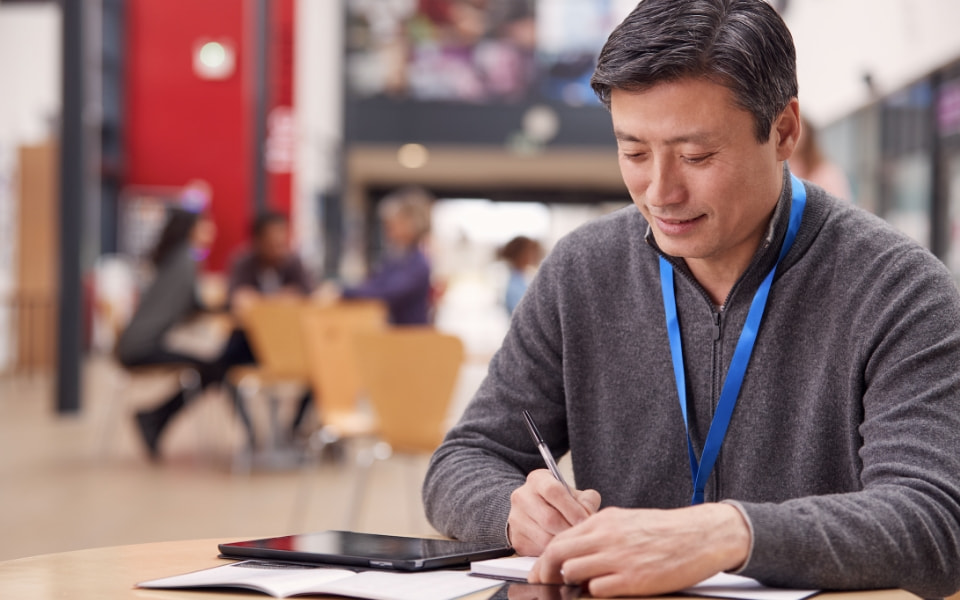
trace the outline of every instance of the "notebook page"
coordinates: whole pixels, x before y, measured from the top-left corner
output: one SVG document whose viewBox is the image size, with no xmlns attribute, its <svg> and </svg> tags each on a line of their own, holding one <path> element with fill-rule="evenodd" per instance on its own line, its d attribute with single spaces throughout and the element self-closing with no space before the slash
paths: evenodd
<svg viewBox="0 0 960 600">
<path fill-rule="evenodd" d="M 259 561 L 243 561 L 185 574 L 139 583 L 138 587 L 166 589 L 231 586 L 261 591 L 276 597 L 285 597 L 293 594 L 309 592 L 313 589 L 323 588 L 330 582 L 355 576 L 354 571 Z"/>
<path fill-rule="evenodd" d="M 373 600 L 451 600 L 483 590 L 500 586 L 502 582 L 470 576 L 466 571 L 430 571 L 415 573 L 406 573 L 371 571 L 366 571 L 349 578 L 336 581 L 324 586 L 324 590 L 329 593 Z"/>
</svg>

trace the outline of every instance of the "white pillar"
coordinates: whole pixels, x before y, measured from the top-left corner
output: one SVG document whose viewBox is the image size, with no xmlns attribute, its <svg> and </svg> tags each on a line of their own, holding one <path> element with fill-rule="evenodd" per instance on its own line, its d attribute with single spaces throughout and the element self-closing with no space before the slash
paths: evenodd
<svg viewBox="0 0 960 600">
<path fill-rule="evenodd" d="M 322 224 L 317 220 L 318 210 L 316 201 L 320 193 L 339 185 L 339 170 L 343 125 L 343 75 L 344 25 L 343 2 L 338 0 L 298 0 L 296 5 L 294 65 L 295 71 L 294 105 L 297 127 L 296 165 L 293 180 L 292 224 L 294 240 L 308 268 L 315 273 L 319 271 L 323 258 Z"/>
</svg>

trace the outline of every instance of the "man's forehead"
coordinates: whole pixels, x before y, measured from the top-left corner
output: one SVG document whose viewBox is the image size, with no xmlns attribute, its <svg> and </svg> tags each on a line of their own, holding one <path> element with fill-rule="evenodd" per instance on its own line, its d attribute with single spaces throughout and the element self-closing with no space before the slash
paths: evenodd
<svg viewBox="0 0 960 600">
<path fill-rule="evenodd" d="M 653 136 L 658 143 L 677 144 L 691 143 L 698 144 L 716 143 L 730 128 L 729 118 L 732 112 L 742 112 L 747 119 L 752 121 L 752 115 L 736 103 L 732 91 L 727 87 L 705 79 L 690 78 L 665 82 L 639 90 L 612 89 L 610 110 L 615 138 L 619 142 L 650 142 Z M 648 98 L 649 102 L 636 103 L 639 98 Z M 679 88 L 681 96 L 670 94 Z"/>
<path fill-rule="evenodd" d="M 713 132 L 696 130 L 694 131 L 678 133 L 677 135 L 669 137 L 662 142 L 668 145 L 675 145 L 688 143 L 693 144 L 707 144 L 715 142 L 718 136 Z M 638 143 L 649 143 L 649 140 L 642 136 L 644 135 L 620 129 L 615 127 L 614 132 L 615 137 L 619 142 Z"/>
</svg>

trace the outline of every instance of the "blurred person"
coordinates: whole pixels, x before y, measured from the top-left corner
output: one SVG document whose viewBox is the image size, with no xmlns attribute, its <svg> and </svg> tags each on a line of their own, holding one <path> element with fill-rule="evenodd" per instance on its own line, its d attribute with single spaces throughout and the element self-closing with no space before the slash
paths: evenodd
<svg viewBox="0 0 960 600">
<path fill-rule="evenodd" d="M 265 297 L 307 298 L 314 290 L 314 283 L 296 253 L 291 250 L 289 224 L 285 216 L 277 212 L 267 211 L 256 216 L 251 229 L 251 245 L 234 258 L 229 269 L 228 288 L 228 308 L 241 323 L 248 306 Z M 241 327 L 236 327 L 231 334 L 221 360 L 224 373 L 233 366 L 256 363 L 255 358 L 246 335 Z M 247 430 L 251 447 L 256 445 L 253 425 L 243 405 L 239 400 L 237 389 L 232 389 L 236 406 Z M 295 434 L 311 404 L 311 395 L 308 391 L 300 402 L 291 426 L 291 435 Z"/>
<path fill-rule="evenodd" d="M 422 247 L 424 240 L 430 229 L 430 214 L 433 198 L 427 191 L 416 187 L 401 189 L 390 194 L 381 201 L 378 211 L 386 244 L 384 256 L 369 278 L 358 285 L 341 288 L 328 281 L 323 295 L 329 299 L 340 297 L 347 299 L 381 299 L 388 305 L 390 323 L 398 325 L 430 324 L 431 307 L 431 267 Z"/>
<path fill-rule="evenodd" d="M 302 297 L 309 296 L 314 288 L 314 284 L 298 256 L 291 249 L 288 219 L 283 215 L 275 212 L 264 212 L 256 217 L 251 230 L 252 242 L 251 247 L 236 257 L 231 264 L 228 285 L 228 301 L 233 313 L 241 314 L 251 303 L 264 296 L 279 296 Z"/>
<path fill-rule="evenodd" d="M 223 372 L 216 358 L 191 354 L 180 348 L 175 349 L 170 336 L 176 327 L 189 321 L 205 309 L 198 288 L 199 266 L 208 254 L 216 235 L 216 226 L 206 213 L 210 189 L 199 184 L 190 184 L 183 192 L 177 205 L 168 206 L 166 222 L 150 255 L 150 260 L 154 268 L 153 280 L 141 295 L 132 317 L 118 338 L 115 353 L 121 364 L 128 367 L 180 363 L 193 365 L 199 375 L 201 388 L 222 380 Z M 159 439 L 168 423 L 185 405 L 184 391 L 181 390 L 155 408 L 136 412 L 136 421 L 151 460 L 159 458 Z"/>
<path fill-rule="evenodd" d="M 828 159 L 819 144 L 817 130 L 805 116 L 801 115 L 802 130 L 796 150 L 788 163 L 792 172 L 799 177 L 817 185 L 835 196 L 849 201 L 853 199 L 851 188 L 847 176 L 840 167 Z"/>
<path fill-rule="evenodd" d="M 949 270 L 927 250 L 875 216 L 791 175 L 788 165 L 801 133 L 795 47 L 787 25 L 765 0 L 643 0 L 610 35 L 598 59 L 591 86 L 610 113 L 621 173 L 634 205 L 583 225 L 560 241 L 540 267 L 478 391 L 433 457 L 422 489 L 426 515 L 439 532 L 453 538 L 509 544 L 520 555 L 539 556 L 528 575 L 531 582 L 582 584 L 592 597 L 656 595 L 681 590 L 726 570 L 775 586 L 805 589 L 905 589 L 922 597 L 949 596 L 960 587 L 960 293 Z M 569 452 L 577 488 L 567 488 L 547 469 L 520 411 L 531 413 L 554 459 Z"/>
<path fill-rule="evenodd" d="M 538 265 L 542 257 L 543 252 L 540 243 L 526 236 L 521 235 L 513 238 L 499 250 L 498 255 L 507 263 L 509 272 L 504 301 L 508 314 L 512 314 L 528 287 L 530 278 L 530 270 Z"/>
</svg>

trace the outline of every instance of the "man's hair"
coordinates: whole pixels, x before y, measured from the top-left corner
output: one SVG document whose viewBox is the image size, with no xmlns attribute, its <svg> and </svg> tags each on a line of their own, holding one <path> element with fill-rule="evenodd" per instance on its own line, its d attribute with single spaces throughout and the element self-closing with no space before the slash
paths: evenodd
<svg viewBox="0 0 960 600">
<path fill-rule="evenodd" d="M 251 227 L 251 233 L 254 239 L 260 239 L 267 228 L 275 224 L 287 225 L 287 218 L 281 213 L 270 211 L 265 211 L 257 215 Z"/>
<path fill-rule="evenodd" d="M 771 127 L 775 119 L 797 95 L 796 54 L 792 36 L 776 10 L 763 0 L 643 0 L 611 34 L 601 52 L 591 85 L 603 104 L 609 108 L 612 90 L 643 91 L 657 84 L 690 77 L 707 79 L 731 89 L 737 105 L 753 115 L 756 139 L 762 144 L 769 139 Z"/>
</svg>

